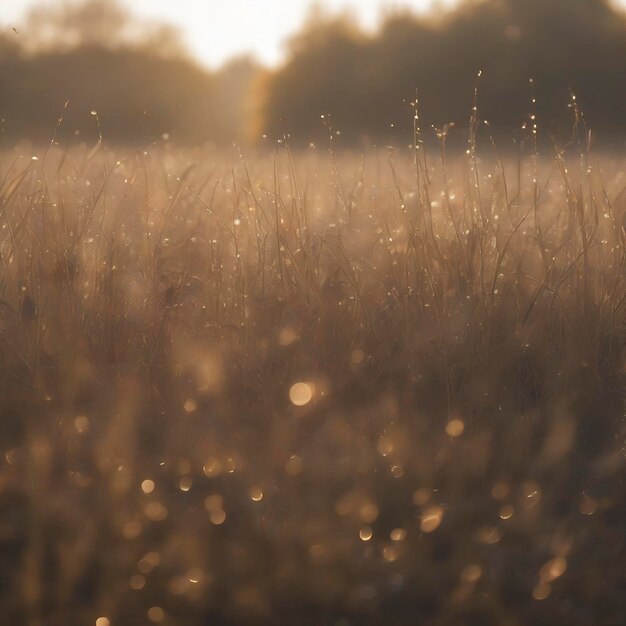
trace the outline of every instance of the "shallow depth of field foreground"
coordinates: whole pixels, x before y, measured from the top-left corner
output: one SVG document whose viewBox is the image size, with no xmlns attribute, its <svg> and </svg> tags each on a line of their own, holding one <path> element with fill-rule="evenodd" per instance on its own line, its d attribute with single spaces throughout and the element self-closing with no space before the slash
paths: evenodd
<svg viewBox="0 0 626 626">
<path fill-rule="evenodd" d="M 527 150 L 500 160 L 488 143 L 478 150 L 403 149 L 350 153 L 320 147 L 291 152 L 284 144 L 265 154 L 175 148 L 164 142 L 144 152 L 106 148 L 6 149 L 0 156 L 0 610 L 2 623 L 28 626 L 233 625 L 474 625 L 617 626 L 626 622 L 624 590 L 624 346 L 626 278 L 625 159 L 570 146 L 566 153 Z"/>
</svg>

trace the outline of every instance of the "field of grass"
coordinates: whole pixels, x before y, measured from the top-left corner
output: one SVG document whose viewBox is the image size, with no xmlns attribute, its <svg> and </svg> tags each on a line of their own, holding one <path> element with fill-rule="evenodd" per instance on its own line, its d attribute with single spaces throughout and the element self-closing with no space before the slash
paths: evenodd
<svg viewBox="0 0 626 626">
<path fill-rule="evenodd" d="M 23 145 L 0 154 L 0 623 L 18 626 L 141 626 L 328 625 L 617 626 L 625 623 L 624 370 L 626 314 L 625 158 L 571 150 L 500 158 L 491 150 L 447 155 L 436 150 L 386 149 L 362 154 L 316 149 L 256 154 L 175 148 L 165 143 L 144 151 L 55 147 L 44 153 Z"/>
</svg>

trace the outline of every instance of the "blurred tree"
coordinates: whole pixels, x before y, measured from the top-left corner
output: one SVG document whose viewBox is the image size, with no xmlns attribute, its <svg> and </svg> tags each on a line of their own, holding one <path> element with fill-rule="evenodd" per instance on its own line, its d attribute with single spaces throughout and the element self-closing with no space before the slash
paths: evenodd
<svg viewBox="0 0 626 626">
<path fill-rule="evenodd" d="M 124 9 L 117 0 L 87 0 L 83 2 L 75 2 L 49 5 L 45 4 L 37 5 L 28 13 L 24 35 L 24 43 L 33 51 L 52 50 L 59 51 L 84 46 L 90 46 L 108 48 L 127 47 L 146 48 L 162 56 L 177 56 L 185 54 L 185 48 L 178 30 L 166 24 L 139 21 Z"/>
<path fill-rule="evenodd" d="M 70 102 L 57 136 L 58 140 L 96 140 L 100 129 L 90 111 L 97 111 L 104 137 L 111 142 L 136 144 L 160 140 L 165 133 L 181 143 L 201 143 L 207 141 L 230 142 L 241 134 L 244 101 L 256 67 L 251 60 L 235 62 L 214 75 L 195 64 L 185 52 L 178 32 L 169 26 L 138 21 L 116 2 L 108 0 L 89 0 L 83 4 L 42 5 L 32 10 L 18 40 L 9 33 L 0 37 L 0 118 L 4 119 L 4 136 L 10 140 L 25 137 L 36 141 L 49 140 L 66 102 Z"/>
<path fill-rule="evenodd" d="M 106 0 L 90 0 L 84 3 L 73 3 L 43 4 L 35 6 L 28 14 L 25 36 L 37 45 L 47 48 L 62 49 L 82 45 L 105 46 L 116 45 L 124 42 L 124 33 L 133 21 L 117 2 Z"/>
<path fill-rule="evenodd" d="M 314 19 L 291 43 L 289 61 L 265 79 L 262 97 L 262 125 L 257 131 L 280 137 L 287 131 L 302 142 L 321 138 L 326 132 L 319 121 L 321 113 L 331 113 L 343 136 L 354 142 L 364 131 L 379 141 L 410 139 L 412 119 L 410 104 L 418 87 L 423 120 L 438 126 L 448 122 L 467 127 L 477 72 L 483 70 L 479 103 L 482 116 L 490 121 L 495 132 L 510 133 L 528 119 L 532 97 L 528 79 L 533 78 L 537 102 L 535 108 L 541 127 L 563 137 L 571 126 L 570 89 L 574 91 L 591 127 L 617 140 L 626 133 L 626 16 L 606 0 L 467 0 L 454 11 L 418 17 L 401 12 L 388 16 L 377 35 L 367 38 L 349 19 Z"/>
<path fill-rule="evenodd" d="M 483 70 L 479 101 L 480 115 L 490 121 L 493 132 L 509 137 L 528 120 L 532 94 L 528 79 L 533 78 L 540 135 L 547 140 L 551 132 L 564 139 L 571 130 L 570 89 L 574 91 L 590 127 L 619 144 L 626 135 L 626 15 L 606 0 L 465 0 L 455 10 L 417 17 L 406 11 L 391 12 L 375 35 L 365 34 L 349 14 L 330 17 L 317 7 L 304 27 L 289 43 L 287 62 L 274 71 L 263 72 L 251 59 L 238 59 L 213 74 L 197 66 L 186 54 L 178 32 L 167 25 L 140 22 L 113 0 L 89 0 L 85 3 L 45 4 L 33 10 L 19 35 L 9 30 L 0 36 L 0 109 L 5 138 L 49 139 L 66 100 L 71 102 L 59 138 L 96 138 L 99 132 L 89 111 L 98 110 L 106 139 L 129 143 L 152 141 L 167 133 L 180 142 L 200 143 L 209 140 L 225 143 L 247 136 L 257 141 L 264 133 L 276 139 L 289 134 L 293 142 L 328 141 L 329 125 L 348 142 L 359 143 L 365 136 L 376 142 L 410 143 L 412 136 L 412 106 L 418 88 L 423 128 L 456 122 L 450 139 L 464 140 L 478 70 Z"/>
<path fill-rule="evenodd" d="M 20 47 L 16 37 L 18 33 L 12 30 L 8 30 L 5 32 L 0 32 L 0 60 L 4 60 L 19 55 Z"/>
<path fill-rule="evenodd" d="M 264 99 L 262 106 L 265 113 L 266 131 L 275 137 L 296 131 L 303 136 L 309 129 L 320 126 L 320 116 L 332 111 L 335 123 L 344 129 L 348 123 L 355 130 L 360 129 L 365 120 L 359 102 L 361 91 L 365 96 L 377 83 L 376 76 L 371 74 L 372 64 L 368 62 L 369 51 L 366 39 L 347 15 L 329 18 L 318 12 L 314 12 L 303 30 L 289 42 L 290 62 L 271 76 L 257 96 Z"/>
</svg>

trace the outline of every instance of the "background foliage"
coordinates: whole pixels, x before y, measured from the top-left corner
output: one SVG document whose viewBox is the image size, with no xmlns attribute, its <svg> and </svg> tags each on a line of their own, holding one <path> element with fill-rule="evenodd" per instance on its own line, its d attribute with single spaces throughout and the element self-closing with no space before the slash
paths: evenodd
<svg viewBox="0 0 626 626">
<path fill-rule="evenodd" d="M 606 0 L 468 0 L 455 10 L 418 17 L 407 12 L 389 13 L 376 34 L 365 34 L 349 15 L 329 16 L 315 10 L 301 31 L 289 42 L 287 62 L 273 70 L 264 70 L 251 59 L 238 59 L 215 73 L 198 66 L 186 52 L 177 32 L 168 26 L 139 22 L 114 3 L 90 0 L 86 3 L 34 9 L 19 32 L 9 29 L 0 36 L 0 109 L 6 137 L 48 140 L 66 102 L 70 102 L 58 137 L 97 137 L 99 131 L 89 111 L 97 110 L 103 132 L 112 142 L 131 143 L 153 141 L 166 133 L 181 143 L 256 141 L 265 133 L 274 140 L 289 134 L 295 143 L 321 139 L 329 132 L 320 121 L 320 114 L 331 114 L 332 125 L 350 142 L 402 140 L 411 137 L 412 111 L 410 104 L 419 88 L 421 115 L 427 124 L 465 126 L 471 109 L 477 72 L 483 70 L 480 92 L 481 113 L 498 133 L 520 128 L 532 109 L 543 126 L 563 139 L 571 127 L 570 94 L 574 90 L 593 130 L 620 147 L 626 124 L 626 16 Z"/>
</svg>

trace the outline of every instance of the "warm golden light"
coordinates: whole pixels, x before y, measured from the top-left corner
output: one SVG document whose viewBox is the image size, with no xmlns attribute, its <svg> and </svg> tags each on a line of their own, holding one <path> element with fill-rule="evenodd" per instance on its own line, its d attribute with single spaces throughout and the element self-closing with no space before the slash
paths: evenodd
<svg viewBox="0 0 626 626">
<path fill-rule="evenodd" d="M 197 402 L 196 400 L 192 398 L 188 398 L 184 403 L 183 407 L 186 413 L 192 413 L 196 411 L 197 407 Z"/>
<path fill-rule="evenodd" d="M 541 569 L 539 574 L 541 583 L 548 583 L 553 581 L 563 575 L 567 568 L 567 561 L 561 557 L 555 557 L 547 562 Z"/>
<path fill-rule="evenodd" d="M 292 455 L 286 464 L 285 468 L 287 473 L 291 476 L 295 476 L 301 473 L 303 468 L 303 462 L 302 458 L 296 455 Z"/>
<path fill-rule="evenodd" d="M 80 434 L 84 434 L 89 431 L 90 423 L 88 418 L 84 415 L 80 415 L 75 418 L 74 423 L 75 428 L 76 432 Z M 106 619 L 105 617 L 101 619 Z"/>
<path fill-rule="evenodd" d="M 252 486 L 249 491 L 250 497 L 254 502 L 258 502 L 262 500 L 263 498 L 263 491 L 260 487 L 256 486 Z"/>
<path fill-rule="evenodd" d="M 359 534 L 360 539 L 365 542 L 369 541 L 372 539 L 373 533 L 372 529 L 369 527 L 365 527 L 360 529 Z"/>
<path fill-rule="evenodd" d="M 218 459 L 211 458 L 204 464 L 203 469 L 203 473 L 208 477 L 213 477 L 217 476 L 221 473 L 222 469 L 222 465 Z"/>
<path fill-rule="evenodd" d="M 468 583 L 475 583 L 481 578 L 482 574 L 482 569 L 479 565 L 475 564 L 470 564 L 465 567 L 461 572 L 460 577 L 463 582 Z"/>
<path fill-rule="evenodd" d="M 142 575 L 134 575 L 130 578 L 129 585 L 132 590 L 140 590 L 144 588 L 146 584 L 146 578 Z"/>
<path fill-rule="evenodd" d="M 499 515 L 501 519 L 506 520 L 510 519 L 513 515 L 514 511 L 513 507 L 510 505 L 506 505 L 501 508 Z"/>
<path fill-rule="evenodd" d="M 157 623 L 162 622 L 165 616 L 165 613 L 161 607 L 155 606 L 149 609 L 147 613 L 148 617 L 151 622 Z"/>
<path fill-rule="evenodd" d="M 536 586 L 535 587 L 532 594 L 534 599 L 538 600 L 542 600 L 547 599 L 551 592 L 551 586 L 543 583 Z"/>
<path fill-rule="evenodd" d="M 447 424 L 445 429 L 447 434 L 451 437 L 455 438 L 461 436 L 464 431 L 465 427 L 464 422 L 459 419 L 453 419 Z"/>
<path fill-rule="evenodd" d="M 291 327 L 284 327 L 280 332 L 278 342 L 280 346 L 288 346 L 292 344 L 297 341 L 298 335 L 295 329 Z"/>
<path fill-rule="evenodd" d="M 425 510 L 421 517 L 420 527 L 422 531 L 427 533 L 432 532 L 438 528 L 441 523 L 444 513 L 443 508 L 437 505 L 434 505 Z"/>
<path fill-rule="evenodd" d="M 289 396 L 292 403 L 297 406 L 303 406 L 309 403 L 314 395 L 313 387 L 310 383 L 302 382 L 298 382 L 291 386 L 289 392 Z"/>
<path fill-rule="evenodd" d="M 168 511 L 166 507 L 161 503 L 157 501 L 154 501 L 147 504 L 144 508 L 144 513 L 147 518 L 152 521 L 156 522 L 164 520 L 168 515 Z"/>
<path fill-rule="evenodd" d="M 426 488 L 420 488 L 413 492 L 412 499 L 413 503 L 417 506 L 422 506 L 426 504 L 429 500 L 431 496 L 431 490 Z"/>
<path fill-rule="evenodd" d="M 189 492 L 193 484 L 193 480 L 191 476 L 182 476 L 179 481 L 179 489 L 184 492 Z"/>
</svg>

